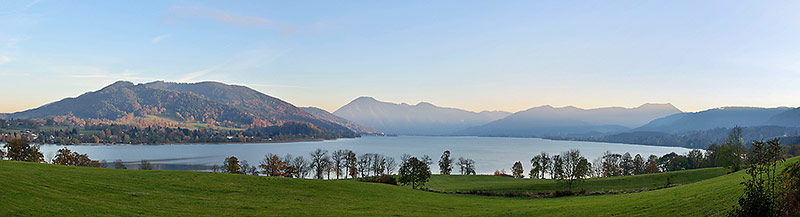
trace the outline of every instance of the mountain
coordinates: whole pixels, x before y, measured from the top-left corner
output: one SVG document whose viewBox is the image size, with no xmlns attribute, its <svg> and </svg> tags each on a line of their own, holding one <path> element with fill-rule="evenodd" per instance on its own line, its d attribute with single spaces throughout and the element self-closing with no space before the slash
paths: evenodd
<svg viewBox="0 0 800 217">
<path fill-rule="evenodd" d="M 648 104 L 633 108 L 613 107 L 590 109 L 583 109 L 571 106 L 557 108 L 550 106 L 542 106 L 515 113 L 507 117 L 482 125 L 463 130 L 457 133 L 461 135 L 530 137 L 557 136 L 580 136 L 597 135 L 625 131 L 654 119 L 682 112 L 670 104 Z"/>
<path fill-rule="evenodd" d="M 785 111 L 770 118 L 767 122 L 768 125 L 782 126 L 791 127 L 800 127 L 800 108 L 794 108 Z"/>
<path fill-rule="evenodd" d="M 364 126 L 332 114 L 325 110 L 319 108 L 313 107 L 301 107 L 301 109 L 312 115 L 317 118 L 335 123 L 345 127 L 359 134 L 373 135 L 382 134 L 382 133 L 372 127 Z"/>
<path fill-rule="evenodd" d="M 646 131 L 672 133 L 678 133 L 697 130 L 704 130 L 716 128 L 731 128 L 737 126 L 747 127 L 750 126 L 764 126 L 768 125 L 793 127 L 800 125 L 800 116 L 797 116 L 797 109 L 792 109 L 787 107 L 769 108 L 743 107 L 723 107 L 697 112 L 681 113 L 668 116 L 654 120 L 647 124 L 632 131 Z"/>
<path fill-rule="evenodd" d="M 664 146 L 679 146 L 689 148 L 695 148 L 704 149 L 713 143 L 720 144 L 726 139 L 732 128 L 713 128 L 711 129 L 690 131 L 678 133 L 671 133 L 647 131 L 635 131 L 603 136 L 578 138 L 567 138 L 573 140 L 579 140 L 618 143 Z M 773 126 L 749 126 L 747 127 L 742 127 L 742 138 L 746 145 L 755 140 L 767 140 L 775 138 L 780 138 L 782 144 L 797 144 L 797 139 L 800 134 L 800 128 L 795 127 Z M 557 139 L 568 139 L 566 138 L 554 138 Z"/>
<path fill-rule="evenodd" d="M 119 81 L 97 91 L 86 93 L 74 98 L 68 98 L 33 109 L 6 115 L 10 118 L 31 118 L 44 119 L 62 116 L 89 119 L 117 121 L 129 121 L 134 118 L 155 118 L 177 122 L 192 123 L 199 123 L 211 125 L 240 128 L 280 126 L 286 123 L 306 123 L 314 126 L 312 128 L 342 136 L 354 135 L 352 131 L 335 123 L 317 118 L 289 103 L 243 86 L 229 85 L 217 82 L 183 83 L 154 82 L 136 85 L 126 81 Z"/>
<path fill-rule="evenodd" d="M 373 127 L 380 131 L 391 134 L 410 135 L 449 135 L 457 131 L 471 127 L 481 125 L 504 117 L 510 114 L 508 112 L 496 111 L 486 111 L 478 113 L 454 108 L 439 107 L 426 102 L 421 102 L 415 105 L 411 105 L 404 103 L 399 104 L 379 101 L 371 97 L 359 97 L 335 111 L 334 115 L 353 121 L 360 124 Z"/>
</svg>

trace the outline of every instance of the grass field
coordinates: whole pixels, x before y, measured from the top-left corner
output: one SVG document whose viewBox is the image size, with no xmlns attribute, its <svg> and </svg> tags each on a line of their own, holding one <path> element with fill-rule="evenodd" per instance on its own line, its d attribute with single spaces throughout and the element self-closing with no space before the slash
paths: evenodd
<svg viewBox="0 0 800 217">
<path fill-rule="evenodd" d="M 566 186 L 553 180 L 527 179 L 517 179 L 508 177 L 492 176 L 485 175 L 473 176 L 451 175 L 453 176 L 433 175 L 427 187 L 433 190 L 451 192 L 464 192 L 474 190 L 481 191 L 504 192 L 511 192 L 548 193 L 554 191 L 560 191 L 567 190 Z M 728 169 L 722 168 L 706 168 L 700 169 L 642 175 L 600 178 L 592 178 L 573 186 L 573 190 L 578 191 L 584 189 L 589 192 L 624 191 L 661 188 L 669 184 L 687 184 L 727 174 Z"/>
<path fill-rule="evenodd" d="M 71 216 L 122 215 L 205 216 L 233 215 L 238 216 L 268 215 L 273 216 L 316 216 L 320 215 L 349 216 L 535 216 L 543 215 L 552 216 L 702 216 L 722 214 L 734 204 L 741 191 L 742 172 L 724 175 L 676 187 L 638 193 L 536 199 L 435 193 L 410 189 L 406 187 L 344 180 L 309 180 L 179 171 L 142 171 L 71 167 L 20 162 L 0 161 L 0 216 L 36 215 Z"/>
</svg>

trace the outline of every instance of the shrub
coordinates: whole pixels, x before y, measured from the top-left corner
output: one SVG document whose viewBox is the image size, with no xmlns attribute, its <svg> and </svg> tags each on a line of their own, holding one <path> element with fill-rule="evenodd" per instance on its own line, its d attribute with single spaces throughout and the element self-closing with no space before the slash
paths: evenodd
<svg viewBox="0 0 800 217">
<path fill-rule="evenodd" d="M 554 191 L 551 193 L 551 197 L 559 197 L 570 196 L 574 195 L 574 192 L 566 190 L 567 191 Z"/>
<path fill-rule="evenodd" d="M 379 175 L 381 176 L 376 176 L 361 178 L 359 181 L 365 182 L 380 183 L 386 184 L 397 185 L 397 180 L 395 176 L 391 175 Z"/>
</svg>

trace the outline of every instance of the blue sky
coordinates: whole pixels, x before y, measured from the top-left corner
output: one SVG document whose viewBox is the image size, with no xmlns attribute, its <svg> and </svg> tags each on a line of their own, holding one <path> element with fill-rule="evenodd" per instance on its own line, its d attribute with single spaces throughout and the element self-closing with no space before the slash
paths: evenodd
<svg viewBox="0 0 800 217">
<path fill-rule="evenodd" d="M 475 111 L 488 110 L 517 111 L 540 105 L 594 107 L 617 106 L 633 107 L 648 102 L 669 102 L 684 110 L 694 111 L 723 106 L 798 106 L 800 71 L 800 3 L 792 1 L 366 1 L 67 1 L 42 0 L 38 1 L 4 1 L 0 6 L 0 78 L 2 82 L 0 112 L 19 111 L 98 89 L 117 80 L 144 82 L 156 80 L 190 82 L 210 80 L 245 85 L 300 106 L 316 106 L 332 111 L 359 96 L 372 96 L 385 101 L 416 103 L 421 101 Z"/>
</svg>

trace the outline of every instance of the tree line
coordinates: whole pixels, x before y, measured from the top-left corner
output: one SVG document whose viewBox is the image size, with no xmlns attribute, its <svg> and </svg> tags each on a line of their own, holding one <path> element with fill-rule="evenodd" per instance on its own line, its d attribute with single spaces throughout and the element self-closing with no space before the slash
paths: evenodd
<svg viewBox="0 0 800 217">
<path fill-rule="evenodd" d="M 213 143 L 236 142 L 240 143 L 249 142 L 279 141 L 310 138 L 327 139 L 345 137 L 355 137 L 355 134 L 334 134 L 317 129 L 313 126 L 305 123 L 288 122 L 280 126 L 272 126 L 251 128 L 244 130 L 229 130 L 205 128 L 191 129 L 178 127 L 158 126 L 136 126 L 132 125 L 99 123 L 100 124 L 72 125 L 59 124 L 51 119 L 42 121 L 22 119 L 4 120 L 0 119 L 0 142 L 6 142 L 12 139 L 24 139 L 33 143 L 42 144 L 56 144 L 69 145 L 89 143 L 100 144 L 154 144 L 177 143 Z"/>
<path fill-rule="evenodd" d="M 251 165 L 246 161 L 239 161 L 237 157 L 232 156 L 225 159 L 222 166 L 216 165 L 212 167 L 212 172 L 220 172 L 229 173 L 297 178 L 332 179 L 364 178 L 391 175 L 397 170 L 398 163 L 393 157 L 389 157 L 376 153 L 366 153 L 359 155 L 351 150 L 341 149 L 330 152 L 327 150 L 317 149 L 309 153 L 308 159 L 301 155 L 295 156 L 288 154 L 282 157 L 277 154 L 267 153 L 264 158 L 256 165 Z"/>
<path fill-rule="evenodd" d="M 5 151 L 0 148 L 0 160 L 5 159 L 15 161 L 23 161 L 41 163 L 48 163 L 41 152 L 38 145 L 29 144 L 29 142 L 23 139 L 11 139 L 4 145 Z M 77 152 L 73 152 L 65 147 L 60 149 L 59 149 L 49 163 L 59 165 L 90 167 L 99 167 L 104 168 L 109 167 L 108 163 L 104 160 L 101 161 L 93 160 L 86 154 L 81 154 Z M 121 169 L 127 169 L 120 159 L 114 162 L 114 168 Z M 152 166 L 144 159 L 140 165 L 140 169 L 152 169 Z"/>
<path fill-rule="evenodd" d="M 236 156 L 226 157 L 222 165 L 212 165 L 212 172 L 216 172 L 296 178 L 331 179 L 349 179 L 354 178 L 362 181 L 409 185 L 413 188 L 419 188 L 425 185 L 431 175 L 430 167 L 433 163 L 432 159 L 427 155 L 419 157 L 403 154 L 398 162 L 395 158 L 376 153 L 370 153 L 358 154 L 351 150 L 343 149 L 332 151 L 317 149 L 308 154 L 308 159 L 304 156 L 295 156 L 288 154 L 282 157 L 277 154 L 269 153 L 256 165 L 252 165 L 244 160 L 240 161 Z M 456 160 L 451 159 L 450 152 L 445 150 L 439 161 L 440 174 L 450 175 L 456 166 L 461 175 L 475 175 L 475 161 L 471 159 L 460 157 Z"/>
</svg>

